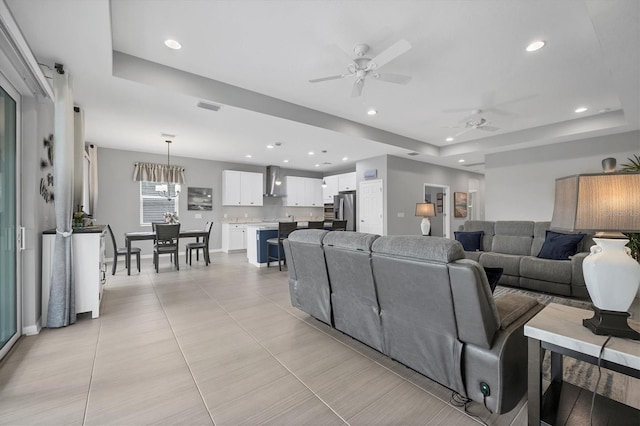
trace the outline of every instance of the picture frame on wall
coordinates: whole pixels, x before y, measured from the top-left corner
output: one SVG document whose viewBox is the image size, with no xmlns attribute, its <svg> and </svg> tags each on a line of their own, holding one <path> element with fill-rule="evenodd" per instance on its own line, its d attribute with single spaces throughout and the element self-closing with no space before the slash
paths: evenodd
<svg viewBox="0 0 640 426">
<path fill-rule="evenodd" d="M 205 211 L 212 211 L 212 188 L 188 187 L 188 210 Z"/>
<path fill-rule="evenodd" d="M 467 217 L 467 192 L 454 192 L 454 217 L 459 218 L 463 218 Z"/>
<path fill-rule="evenodd" d="M 437 213 L 443 213 L 443 194 L 444 193 L 441 192 L 437 193 L 436 201 L 436 205 Z"/>
</svg>

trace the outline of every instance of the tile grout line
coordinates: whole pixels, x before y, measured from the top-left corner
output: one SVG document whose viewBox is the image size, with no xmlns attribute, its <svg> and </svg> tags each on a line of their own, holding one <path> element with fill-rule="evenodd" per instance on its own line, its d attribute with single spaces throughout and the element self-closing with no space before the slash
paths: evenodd
<svg viewBox="0 0 640 426">
<path fill-rule="evenodd" d="M 151 285 L 153 289 L 155 295 L 162 309 L 164 315 L 166 319 L 172 334 L 175 342 L 181 354 L 183 360 L 188 370 L 192 380 L 197 390 L 203 404 L 206 409 L 213 426 L 217 425 L 216 424 L 211 411 L 205 399 L 201 389 L 196 379 L 187 359 L 183 349 L 177 336 L 174 329 L 168 314 L 163 303 L 158 294 L 154 281 L 151 278 Z M 189 278 L 189 281 L 193 282 L 193 278 Z"/>
<path fill-rule="evenodd" d="M 228 311 L 212 296 L 202 287 L 198 284 L 201 290 L 209 297 L 245 332 L 277 362 L 295 378 L 301 384 L 307 389 L 339 418 L 347 425 L 351 424 L 338 413 L 322 398 L 314 391 L 300 378 L 284 364 L 249 331 Z M 274 303 L 271 300 L 264 296 L 259 296 L 266 298 L 270 303 Z M 280 305 L 275 305 L 280 309 L 281 309 Z"/>
<path fill-rule="evenodd" d="M 99 322 L 99 326 L 98 333 L 96 340 L 91 372 L 88 385 L 84 411 L 83 415 L 82 424 L 83 426 L 86 424 L 89 404 L 90 403 L 91 393 L 93 381 L 93 377 L 95 370 L 96 363 L 101 334 L 103 323 L 102 318 L 98 318 Z M 105 292 L 103 290 L 103 299 L 107 297 Z M 105 300 L 101 300 L 100 303 L 105 303 Z"/>
</svg>

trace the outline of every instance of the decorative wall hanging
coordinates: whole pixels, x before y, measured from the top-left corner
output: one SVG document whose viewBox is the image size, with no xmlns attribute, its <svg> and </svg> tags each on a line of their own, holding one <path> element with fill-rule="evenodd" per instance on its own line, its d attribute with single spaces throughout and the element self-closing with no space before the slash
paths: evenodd
<svg viewBox="0 0 640 426">
<path fill-rule="evenodd" d="M 49 171 L 47 175 L 41 178 L 39 190 L 40 194 L 47 203 L 54 201 L 54 196 L 53 189 L 54 185 L 53 175 L 53 171 Z M 40 163 L 40 168 L 44 171 L 50 167 L 53 167 L 53 149 L 54 139 L 53 134 L 51 134 L 43 139 L 43 145 L 47 158 L 41 158 Z"/>
<path fill-rule="evenodd" d="M 188 187 L 188 210 L 212 211 L 212 188 Z"/>
<path fill-rule="evenodd" d="M 462 218 L 467 217 L 467 192 L 454 192 L 454 217 Z"/>
</svg>

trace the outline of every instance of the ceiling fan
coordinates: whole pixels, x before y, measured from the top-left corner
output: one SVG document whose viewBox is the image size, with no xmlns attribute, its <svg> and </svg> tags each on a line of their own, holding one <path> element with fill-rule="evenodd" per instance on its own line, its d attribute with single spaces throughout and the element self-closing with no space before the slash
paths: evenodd
<svg viewBox="0 0 640 426">
<path fill-rule="evenodd" d="M 386 73 L 380 73 L 379 70 L 382 66 L 393 60 L 407 51 L 411 48 L 410 43 L 405 40 L 400 40 L 376 56 L 372 58 L 365 56 L 371 47 L 365 44 L 358 44 L 353 49 L 356 56 L 353 60 L 353 62 L 348 64 L 348 73 L 308 80 L 310 83 L 314 83 L 350 77 L 355 76 L 351 97 L 357 97 L 361 96 L 366 77 L 371 77 L 381 81 L 398 84 L 406 84 L 410 81 L 412 77 L 400 74 Z"/>
<path fill-rule="evenodd" d="M 471 116 L 467 117 L 463 122 L 463 126 L 452 126 L 449 128 L 460 128 L 464 129 L 453 136 L 457 137 L 469 131 L 474 130 L 478 130 L 494 132 L 500 129 L 494 126 L 489 126 L 488 121 L 484 118 L 479 116 L 483 110 L 473 110 Z"/>
</svg>

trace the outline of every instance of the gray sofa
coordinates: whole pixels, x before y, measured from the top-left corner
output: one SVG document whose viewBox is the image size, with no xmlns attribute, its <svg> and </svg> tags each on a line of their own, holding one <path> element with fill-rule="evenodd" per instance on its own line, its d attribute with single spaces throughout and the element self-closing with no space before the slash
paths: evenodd
<svg viewBox="0 0 640 426">
<path fill-rule="evenodd" d="M 569 296 L 583 298 L 589 298 L 582 271 L 582 264 L 584 259 L 589 253 L 589 247 L 594 244 L 591 235 L 586 235 L 578 246 L 578 252 L 568 260 L 557 260 L 543 259 L 537 257 L 545 240 L 546 231 L 550 229 L 550 222 L 516 221 L 467 221 L 459 229 L 466 232 L 484 231 L 480 251 L 465 251 L 466 258 L 474 260 L 486 267 L 503 268 L 504 272 L 498 284 Z"/>
<path fill-rule="evenodd" d="M 322 230 L 298 230 L 290 234 L 283 244 L 287 259 L 290 293 L 292 305 L 468 398 L 486 405 L 491 411 L 499 413 L 510 411 L 525 394 L 527 386 L 527 342 L 523 332 L 524 324 L 543 307 L 535 300 L 527 296 L 510 294 L 494 300 L 483 268 L 478 262 L 464 258 L 463 246 L 457 241 L 436 237 L 408 236 L 382 236 L 352 232 L 330 232 Z M 481 384 L 488 385 L 488 395 L 483 395 Z"/>
</svg>

